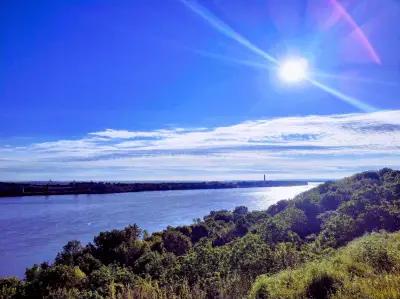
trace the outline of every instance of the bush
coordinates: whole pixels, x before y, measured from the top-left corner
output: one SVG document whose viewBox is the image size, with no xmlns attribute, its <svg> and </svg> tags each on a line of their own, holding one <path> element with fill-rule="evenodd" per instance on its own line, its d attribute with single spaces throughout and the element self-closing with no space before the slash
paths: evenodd
<svg viewBox="0 0 400 299">
<path fill-rule="evenodd" d="M 3 278 L 5 279 L 0 279 L 0 298 L 8 299 L 9 298 L 16 298 L 22 295 L 22 291 L 23 285 L 22 283 L 19 279 L 15 278 Z"/>
<path fill-rule="evenodd" d="M 314 299 L 325 299 L 329 298 L 329 296 L 335 293 L 338 288 L 339 283 L 338 282 L 333 276 L 328 274 L 329 273 L 322 273 L 317 276 L 312 278 L 312 280 L 308 285 L 306 289 L 306 294 L 307 298 Z"/>
<path fill-rule="evenodd" d="M 162 239 L 163 237 L 163 242 L 165 249 L 169 252 L 171 252 L 178 256 L 186 254 L 188 252 L 192 245 L 190 239 L 186 236 L 180 232 L 171 230 L 164 232 Z"/>
<path fill-rule="evenodd" d="M 259 277 L 253 285 L 249 295 L 250 298 L 279 298 L 283 299 L 312 298 L 400 298 L 400 233 L 391 234 L 385 233 L 376 233 L 354 241 L 347 246 L 335 252 L 327 258 L 322 257 L 317 261 L 305 264 L 293 270 L 285 270 L 273 275 L 268 276 L 264 275 Z"/>
<path fill-rule="evenodd" d="M 238 207 L 233 211 L 215 211 L 191 225 L 176 227 L 168 227 L 165 231 L 145 235 L 137 225 L 129 226 L 122 230 L 103 232 L 94 238 L 94 243 L 83 246 L 77 241 L 68 242 L 52 264 L 44 263 L 27 269 L 25 282 L 15 279 L 0 279 L 0 298 L 81 298 L 85 299 L 116 298 L 243 298 L 251 288 L 251 298 L 400 298 L 400 234 L 375 233 L 350 243 L 355 238 L 367 233 L 383 229 L 394 231 L 400 229 L 400 171 L 385 169 L 378 172 L 367 172 L 335 182 L 326 183 L 299 195 L 293 200 L 281 201 L 264 211 L 249 212 L 246 207 Z"/>
</svg>

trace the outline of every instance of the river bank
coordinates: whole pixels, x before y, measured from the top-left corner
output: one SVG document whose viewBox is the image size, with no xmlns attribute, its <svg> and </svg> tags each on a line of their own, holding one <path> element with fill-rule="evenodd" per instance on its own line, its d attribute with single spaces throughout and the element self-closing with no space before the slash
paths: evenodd
<svg viewBox="0 0 400 299">
<path fill-rule="evenodd" d="M 308 181 L 285 181 L 214 181 L 192 182 L 140 182 L 130 183 L 108 182 L 49 182 L 11 183 L 0 183 L 0 197 L 24 196 L 41 195 L 56 195 L 79 194 L 98 194 L 119 193 L 132 192 L 155 191 L 184 190 L 215 189 L 249 188 L 262 187 L 278 187 L 301 186 L 307 185 Z"/>
</svg>

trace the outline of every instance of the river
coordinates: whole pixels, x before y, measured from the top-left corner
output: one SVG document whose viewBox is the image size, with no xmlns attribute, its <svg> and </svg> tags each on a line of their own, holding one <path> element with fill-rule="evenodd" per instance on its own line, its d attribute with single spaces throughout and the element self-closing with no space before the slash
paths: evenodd
<svg viewBox="0 0 400 299">
<path fill-rule="evenodd" d="M 260 210 L 265 209 L 279 200 L 292 198 L 296 195 L 318 185 L 318 183 L 310 183 L 306 186 L 205 190 L 167 191 L 87 195 L 61 195 L 0 198 L 0 276 L 14 276 L 23 277 L 26 268 L 44 261 L 52 261 L 56 255 L 67 241 L 75 239 L 85 243 L 92 241 L 94 236 L 103 231 L 114 229 L 120 229 L 130 224 L 136 223 L 142 228 L 150 232 L 162 230 L 168 225 L 173 226 L 192 223 L 193 219 L 205 216 L 212 210 L 226 209 L 230 210 L 239 205 L 245 205 L 251 210 Z"/>
</svg>

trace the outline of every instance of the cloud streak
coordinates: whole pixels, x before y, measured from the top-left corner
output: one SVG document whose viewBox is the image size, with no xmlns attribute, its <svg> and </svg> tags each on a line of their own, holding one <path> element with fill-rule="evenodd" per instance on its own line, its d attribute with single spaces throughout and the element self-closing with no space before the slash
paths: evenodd
<svg viewBox="0 0 400 299">
<path fill-rule="evenodd" d="M 400 166 L 400 110 L 366 113 L 317 116 L 286 117 L 248 121 L 236 124 L 211 128 L 186 129 L 182 128 L 136 131 L 108 129 L 89 133 L 81 139 L 59 140 L 30 144 L 23 146 L 0 146 L 0 180 L 42 180 L 47 179 L 70 180 L 74 179 L 97 180 L 150 180 L 193 179 L 257 179 L 264 172 L 269 173 L 271 178 L 297 178 L 340 177 L 361 170 Z"/>
</svg>

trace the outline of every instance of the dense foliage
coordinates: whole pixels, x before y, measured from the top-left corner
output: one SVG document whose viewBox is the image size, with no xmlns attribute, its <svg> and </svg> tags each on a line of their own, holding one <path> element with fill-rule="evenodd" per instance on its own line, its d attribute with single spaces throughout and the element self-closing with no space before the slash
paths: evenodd
<svg viewBox="0 0 400 299">
<path fill-rule="evenodd" d="M 325 183 L 290 200 L 282 200 L 265 211 L 249 211 L 244 207 L 238 207 L 233 211 L 215 211 L 189 226 L 169 227 L 163 231 L 149 235 L 134 224 L 124 229 L 100 233 L 91 244 L 84 246 L 77 241 L 72 241 L 65 245 L 52 264 L 35 265 L 26 271 L 26 278 L 22 281 L 14 278 L 0 279 L 0 298 L 241 298 L 249 296 L 260 298 L 351 298 L 400 298 L 400 291 L 390 285 L 399 286 L 398 270 L 400 266 L 398 255 L 400 240 L 398 235 L 374 234 L 342 248 L 352 240 L 365 234 L 382 230 L 393 232 L 400 229 L 400 171 L 383 169 L 377 172 L 366 172 L 335 182 Z M 379 286 L 372 291 L 370 283 Z M 388 244 L 379 242 L 387 239 Z"/>
</svg>

